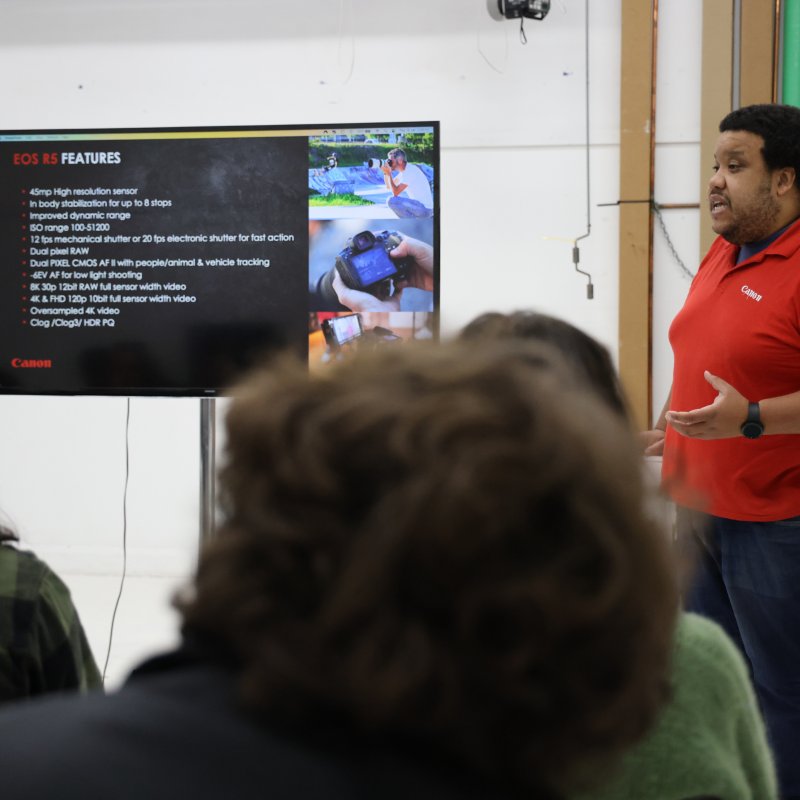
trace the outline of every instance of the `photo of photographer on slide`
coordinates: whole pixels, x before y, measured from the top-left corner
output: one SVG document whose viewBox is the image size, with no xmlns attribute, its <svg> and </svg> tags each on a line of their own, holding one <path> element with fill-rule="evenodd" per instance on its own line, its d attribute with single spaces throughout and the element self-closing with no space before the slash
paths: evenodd
<svg viewBox="0 0 800 800">
<path fill-rule="evenodd" d="M 435 269 L 433 245 L 433 221 L 429 219 L 394 220 L 390 226 L 384 226 L 385 220 L 346 219 L 348 220 L 309 220 L 309 311 L 364 312 L 432 312 L 434 308 Z"/>
<path fill-rule="evenodd" d="M 347 358 L 357 351 L 399 345 L 407 342 L 434 338 L 434 315 L 427 312 L 309 312 L 309 337 L 308 348 L 310 369 L 314 370 Z"/>
<path fill-rule="evenodd" d="M 430 218 L 434 213 L 434 145 L 432 128 L 403 128 L 388 131 L 385 127 L 378 132 L 326 132 L 322 135 L 309 137 L 309 161 L 308 182 L 310 219 L 329 219 L 363 217 L 371 219 Z"/>
</svg>

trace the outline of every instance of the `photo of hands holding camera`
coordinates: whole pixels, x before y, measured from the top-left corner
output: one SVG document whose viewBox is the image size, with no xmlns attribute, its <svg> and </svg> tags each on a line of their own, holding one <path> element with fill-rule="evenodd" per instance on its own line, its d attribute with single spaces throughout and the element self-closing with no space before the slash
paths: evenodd
<svg viewBox="0 0 800 800">
<path fill-rule="evenodd" d="M 333 221 L 312 225 L 310 232 L 311 251 L 309 283 L 310 293 L 310 310 L 327 311 L 432 311 L 434 306 L 434 252 L 431 243 L 432 227 L 428 221 L 413 220 L 395 223 L 405 230 L 358 230 L 347 236 L 354 222 Z M 332 253 L 331 246 L 338 242 L 339 249 Z"/>
<path fill-rule="evenodd" d="M 399 238 L 399 242 L 388 252 L 391 267 L 396 270 L 394 278 L 382 279 L 371 285 L 376 288 L 374 295 L 370 290 L 370 285 L 364 286 L 351 279 L 348 284 L 341 275 L 350 275 L 342 270 L 337 269 L 332 281 L 332 288 L 341 304 L 354 311 L 381 311 L 400 310 L 400 302 L 403 291 L 408 287 L 433 292 L 433 250 L 430 245 L 413 238 Z M 382 246 L 378 239 L 378 247 Z"/>
</svg>

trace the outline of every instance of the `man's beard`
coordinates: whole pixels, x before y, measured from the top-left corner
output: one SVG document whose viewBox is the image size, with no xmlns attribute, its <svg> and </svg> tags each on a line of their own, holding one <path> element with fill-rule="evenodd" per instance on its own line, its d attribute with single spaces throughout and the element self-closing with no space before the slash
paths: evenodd
<svg viewBox="0 0 800 800">
<path fill-rule="evenodd" d="M 771 195 L 771 181 L 765 181 L 759 189 L 758 194 L 752 201 L 743 219 L 734 219 L 729 228 L 720 234 L 730 243 L 738 245 L 760 241 L 775 232 L 780 213 L 780 206 L 776 198 Z"/>
</svg>

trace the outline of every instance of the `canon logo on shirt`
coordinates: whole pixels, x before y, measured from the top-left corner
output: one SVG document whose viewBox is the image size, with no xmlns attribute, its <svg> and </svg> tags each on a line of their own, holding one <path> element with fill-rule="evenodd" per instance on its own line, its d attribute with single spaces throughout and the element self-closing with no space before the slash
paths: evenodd
<svg viewBox="0 0 800 800">
<path fill-rule="evenodd" d="M 762 295 L 756 292 L 747 285 L 743 285 L 741 288 L 742 293 L 758 302 L 760 302 L 762 298 Z"/>
</svg>

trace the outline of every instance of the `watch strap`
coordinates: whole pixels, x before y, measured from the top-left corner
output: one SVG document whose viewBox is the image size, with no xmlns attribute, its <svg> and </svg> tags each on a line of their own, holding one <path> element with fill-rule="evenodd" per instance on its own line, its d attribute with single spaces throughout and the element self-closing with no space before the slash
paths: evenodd
<svg viewBox="0 0 800 800">
<path fill-rule="evenodd" d="M 740 427 L 742 435 L 750 439 L 758 438 L 764 433 L 764 428 L 760 414 L 760 407 L 758 402 L 749 402 L 747 417 Z"/>
</svg>

